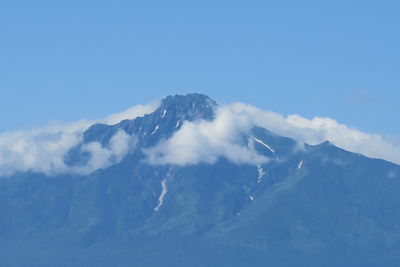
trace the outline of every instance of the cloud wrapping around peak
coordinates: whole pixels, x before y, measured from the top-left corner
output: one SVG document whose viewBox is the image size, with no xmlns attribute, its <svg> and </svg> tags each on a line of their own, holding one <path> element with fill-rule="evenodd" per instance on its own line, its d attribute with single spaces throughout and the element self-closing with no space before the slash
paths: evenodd
<svg viewBox="0 0 400 267">
<path fill-rule="evenodd" d="M 0 134 L 0 176 L 9 176 L 19 172 L 24 172 L 28 171 L 44 173 L 48 175 L 53 175 L 70 172 L 81 174 L 86 174 L 94 171 L 99 168 L 104 168 L 119 161 L 127 153 L 127 149 L 132 142 L 132 138 L 123 132 L 119 132 L 112 138 L 108 147 L 104 148 L 98 143 L 93 143 L 82 146 L 84 149 L 92 155 L 87 165 L 82 167 L 70 167 L 65 164 L 64 158 L 68 151 L 82 142 L 84 132 L 87 128 L 96 123 L 100 123 L 115 124 L 118 120 L 131 119 L 154 111 L 158 106 L 160 102 L 154 102 L 147 106 L 141 105 L 135 106 L 123 112 L 111 115 L 104 119 L 92 120 L 83 120 L 67 124 L 59 123 L 52 123 L 42 128 L 23 131 L 8 132 Z"/>
<path fill-rule="evenodd" d="M 147 156 L 147 162 L 154 165 L 161 164 L 174 164 L 178 165 L 195 164 L 202 162 L 207 163 L 214 163 L 219 157 L 223 156 L 236 163 L 258 165 L 269 161 L 264 156 L 260 155 L 251 146 L 240 145 L 240 136 L 248 133 L 253 126 L 260 126 L 276 134 L 292 138 L 301 143 L 307 143 L 311 145 L 315 145 L 328 140 L 340 148 L 374 158 L 380 158 L 400 164 L 400 146 L 395 143 L 376 134 L 368 134 L 339 123 L 331 118 L 316 117 L 312 119 L 307 119 L 297 115 L 290 115 L 286 117 L 280 114 L 259 109 L 243 103 L 234 103 L 234 104 L 219 106 L 215 120 L 211 122 L 205 121 L 185 122 L 181 129 L 170 138 L 151 148 L 144 151 Z"/>
<path fill-rule="evenodd" d="M 103 169 L 120 162 L 129 152 L 130 148 L 134 147 L 137 139 L 133 136 L 128 135 L 124 130 L 119 130 L 110 140 L 108 146 L 104 147 L 98 142 L 93 142 L 86 144 L 82 146 L 82 151 L 91 153 L 91 157 L 86 165 L 81 167 L 75 167 L 71 168 L 72 171 L 81 174 L 88 174 L 96 170 L 101 168 Z"/>
<path fill-rule="evenodd" d="M 249 114 L 253 119 L 254 124 L 265 128 L 279 135 L 290 137 L 300 142 L 304 142 L 313 145 L 321 143 L 327 140 L 339 147 L 352 152 L 359 153 L 372 158 L 379 158 L 399 164 L 400 164 L 400 145 L 389 139 L 377 134 L 369 134 L 339 123 L 335 120 L 330 118 L 315 117 L 311 119 L 304 118 L 299 115 L 290 115 L 286 117 L 274 112 L 264 111 L 254 107 L 240 103 L 235 103 L 233 109 L 239 112 L 243 112 Z"/>
<path fill-rule="evenodd" d="M 204 163 L 213 164 L 222 156 L 233 162 L 241 164 L 246 164 L 259 165 L 267 162 L 268 158 L 258 154 L 252 146 L 248 146 L 247 142 L 243 144 L 243 134 L 249 133 L 253 125 L 252 121 L 247 113 L 237 112 L 230 106 L 223 106 L 217 110 L 215 120 L 211 121 L 202 120 L 193 122 L 186 121 L 182 126 L 170 139 L 163 141 L 154 147 L 143 150 L 147 156 L 147 162 L 154 165 L 161 164 L 171 164 L 180 165 Z"/>
<path fill-rule="evenodd" d="M 268 158 L 256 152 L 251 142 L 244 137 L 249 136 L 251 129 L 255 126 L 261 126 L 279 135 L 290 137 L 302 143 L 317 144 L 327 140 L 346 150 L 363 154 L 369 157 L 380 158 L 400 164 L 400 142 L 377 134 L 369 134 L 339 123 L 333 119 L 317 117 L 309 119 L 296 115 L 283 116 L 277 113 L 266 111 L 241 103 L 236 103 L 228 105 L 221 105 L 216 111 L 216 118 L 212 121 L 201 120 L 192 122 L 185 121 L 177 132 L 168 140 L 162 140 L 155 146 L 144 150 L 147 162 L 154 165 L 167 164 L 183 165 L 203 163 L 213 164 L 222 156 L 235 163 L 244 164 L 258 165 L 268 162 Z M 0 176 L 7 176 L 26 171 L 39 172 L 51 175 L 66 173 L 88 174 L 100 168 L 106 168 L 121 161 L 135 144 L 136 138 L 119 130 L 105 147 L 96 142 L 85 144 L 81 146 L 82 151 L 90 154 L 88 162 L 83 166 L 68 166 L 64 161 L 65 156 L 72 147 L 82 144 L 84 130 L 96 123 L 114 124 L 125 119 L 131 119 L 153 112 L 159 106 L 159 102 L 154 102 L 147 106 L 141 105 L 135 106 L 123 112 L 111 115 L 103 119 L 95 120 L 83 120 L 68 124 L 54 123 L 40 129 L 4 133 L 0 135 Z"/>
</svg>

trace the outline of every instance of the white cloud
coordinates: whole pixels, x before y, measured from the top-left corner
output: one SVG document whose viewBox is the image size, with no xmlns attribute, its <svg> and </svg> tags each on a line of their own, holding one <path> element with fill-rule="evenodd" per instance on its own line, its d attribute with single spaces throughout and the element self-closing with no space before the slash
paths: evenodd
<svg viewBox="0 0 400 267">
<path fill-rule="evenodd" d="M 63 160 L 65 153 L 71 148 L 79 143 L 82 137 L 82 130 L 89 126 L 84 120 L 76 123 L 61 125 L 63 124 L 53 124 L 41 129 L 35 129 L 27 131 L 11 132 L 0 134 L 0 175 L 9 175 L 19 171 L 28 171 L 43 172 L 49 174 L 66 171 L 67 168 Z"/>
<path fill-rule="evenodd" d="M 269 159 L 257 153 L 251 144 L 244 140 L 243 136 L 249 133 L 251 128 L 256 125 L 263 127 L 277 134 L 290 137 L 302 142 L 317 144 L 327 140 L 344 149 L 363 154 L 369 157 L 380 158 L 400 164 L 400 142 L 395 138 L 390 138 L 375 134 L 365 133 L 340 123 L 332 119 L 316 117 L 312 119 L 307 119 L 297 115 L 283 116 L 274 112 L 264 111 L 246 104 L 236 103 L 229 105 L 222 105 L 217 111 L 217 115 L 214 121 L 206 121 L 184 122 L 181 128 L 170 139 L 162 141 L 154 147 L 145 150 L 148 162 L 152 164 L 175 164 L 179 165 L 194 164 L 202 162 L 213 164 L 221 155 L 236 163 L 258 165 L 268 161 Z M 135 106 L 123 112 L 111 115 L 103 119 L 95 120 L 83 120 L 68 124 L 54 123 L 40 129 L 34 129 L 25 131 L 11 132 L 0 134 L 0 176 L 10 175 L 16 172 L 32 171 L 45 173 L 49 175 L 70 172 L 85 174 L 89 173 L 99 168 L 105 168 L 120 161 L 129 151 L 129 147 L 134 146 L 134 138 L 121 131 L 111 138 L 110 142 L 105 148 L 96 142 L 85 145 L 81 148 L 92 155 L 85 166 L 75 167 L 67 166 L 64 162 L 65 154 L 73 147 L 81 142 L 84 131 L 91 125 L 98 122 L 110 124 L 114 124 L 124 119 L 130 119 L 152 112 L 158 107 L 159 103 L 153 103 L 147 106 Z"/>
<path fill-rule="evenodd" d="M 76 168 L 68 167 L 64 162 L 64 156 L 71 148 L 79 144 L 82 140 L 82 134 L 89 126 L 95 123 L 101 123 L 114 124 L 120 119 L 131 119 L 145 114 L 151 112 L 157 108 L 158 103 L 152 103 L 147 106 L 139 105 L 117 114 L 111 115 L 104 119 L 94 120 L 83 120 L 72 123 L 65 124 L 59 123 L 53 123 L 42 128 L 23 131 L 9 132 L 0 134 L 0 176 L 4 176 L 11 175 L 17 172 L 31 171 L 44 173 L 50 175 L 67 172 L 88 173 L 98 168 L 103 168 L 121 159 L 127 152 L 127 148 L 132 140 L 127 138 L 126 134 L 119 132 L 111 139 L 109 147 L 103 149 L 99 144 L 93 143 L 83 147 L 92 154 L 92 156 L 87 166 Z"/>
<path fill-rule="evenodd" d="M 204 121 L 190 122 L 185 122 L 181 129 L 169 139 L 152 148 L 144 150 L 148 157 L 148 162 L 152 164 L 175 164 L 179 165 L 194 164 L 201 162 L 214 163 L 219 156 L 224 156 L 234 162 L 257 165 L 267 160 L 250 148 L 239 144 L 240 135 L 247 133 L 254 126 L 261 126 L 279 135 L 290 137 L 302 142 L 314 145 L 327 140 L 344 149 L 363 154 L 369 157 L 380 158 L 400 164 L 400 146 L 390 140 L 376 134 L 368 134 L 347 126 L 329 118 L 316 117 L 312 119 L 307 119 L 297 115 L 283 116 L 277 113 L 261 110 L 252 106 L 241 103 L 236 103 L 220 107 L 215 121 L 211 122 Z"/>
<path fill-rule="evenodd" d="M 129 135 L 125 131 L 120 130 L 112 137 L 107 147 L 102 147 L 101 143 L 95 142 L 90 143 L 82 146 L 82 150 L 91 154 L 91 157 L 86 165 L 82 167 L 73 167 L 71 171 L 83 174 L 88 174 L 98 169 L 102 168 L 106 168 L 121 161 L 127 154 L 136 141 L 134 137 Z"/>
<path fill-rule="evenodd" d="M 237 103 L 233 105 L 233 109 L 237 111 L 246 113 L 253 118 L 253 123 L 263 127 L 277 134 L 293 138 L 299 141 L 314 145 L 322 142 L 328 140 L 337 146 L 352 152 L 360 153 L 366 156 L 374 158 L 380 158 L 400 164 L 400 144 L 393 141 L 394 139 L 389 139 L 377 134 L 369 134 L 339 123 L 335 120 L 328 118 L 315 117 L 312 119 L 307 119 L 297 115 L 290 115 L 286 117 L 276 113 L 261 110 L 245 104 Z"/>
<path fill-rule="evenodd" d="M 178 165 L 195 164 L 202 162 L 213 164 L 219 157 L 223 156 L 236 163 L 242 163 L 258 165 L 267 162 L 267 158 L 257 153 L 252 146 L 248 147 L 247 143 L 242 144 L 243 133 L 249 133 L 253 125 L 252 121 L 248 114 L 243 112 L 237 112 L 230 106 L 225 106 L 217 110 L 216 120 L 210 122 L 204 120 L 192 122 L 184 122 L 180 130 L 175 133 L 171 138 L 159 144 L 152 148 L 144 150 L 148 157 L 147 160 L 150 164 L 174 164 Z"/>
<path fill-rule="evenodd" d="M 159 107 L 160 103 L 159 101 L 154 101 L 147 105 L 136 105 L 122 112 L 116 113 L 108 116 L 104 119 L 99 121 L 106 124 L 110 124 L 110 125 L 118 123 L 123 120 L 130 119 L 137 117 L 140 117 L 146 114 L 152 113 L 154 111 Z"/>
</svg>

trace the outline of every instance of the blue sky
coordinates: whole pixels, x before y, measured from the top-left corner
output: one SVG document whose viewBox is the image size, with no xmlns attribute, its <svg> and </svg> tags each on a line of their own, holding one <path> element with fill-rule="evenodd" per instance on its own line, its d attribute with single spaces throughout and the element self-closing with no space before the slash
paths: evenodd
<svg viewBox="0 0 400 267">
<path fill-rule="evenodd" d="M 400 136 L 399 112 L 400 86 L 400 34 L 399 2 L 394 1 L 155 1 L 12 1 L 2 0 L 0 4 L 0 132 L 44 125 L 51 120 L 72 121 L 84 118 L 99 118 L 125 109 L 135 104 L 144 103 L 172 94 L 194 92 L 204 93 L 220 102 L 240 101 L 283 114 L 297 113 L 305 117 L 326 116 L 364 131 Z"/>
</svg>

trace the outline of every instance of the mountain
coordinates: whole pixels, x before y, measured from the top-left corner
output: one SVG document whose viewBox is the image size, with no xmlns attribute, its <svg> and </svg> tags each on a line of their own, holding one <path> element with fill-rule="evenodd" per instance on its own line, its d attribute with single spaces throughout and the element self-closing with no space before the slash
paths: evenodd
<svg viewBox="0 0 400 267">
<path fill-rule="evenodd" d="M 388 174 L 400 171 L 400 166 L 383 160 L 373 159 L 341 149 L 327 141 L 318 145 L 299 144 L 297 140 L 277 135 L 262 127 L 254 127 L 240 136 L 240 142 L 268 160 L 259 164 L 237 163 L 221 155 L 213 163 L 202 162 L 191 164 L 150 164 L 146 159 L 147 150 L 174 136 L 187 122 L 214 121 L 219 105 L 209 97 L 199 94 L 191 94 L 184 96 L 178 95 L 165 98 L 157 110 L 152 113 L 113 125 L 94 124 L 85 131 L 81 143 L 69 150 L 64 159 L 65 163 L 72 168 L 87 165 L 93 156 L 85 149 L 85 145 L 95 142 L 106 148 L 118 132 L 122 131 L 135 139 L 129 146 L 129 151 L 120 159 L 115 159 L 110 166 L 98 169 L 88 174 L 67 173 L 50 176 L 42 173 L 22 172 L 0 179 L 0 266 L 239 266 L 326 266 L 393 267 L 398 265 L 400 245 L 400 180 Z"/>
</svg>

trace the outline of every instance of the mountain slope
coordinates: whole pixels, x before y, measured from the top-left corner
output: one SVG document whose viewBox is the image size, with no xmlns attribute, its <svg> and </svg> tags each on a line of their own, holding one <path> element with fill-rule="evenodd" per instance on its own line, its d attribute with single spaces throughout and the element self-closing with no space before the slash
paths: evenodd
<svg viewBox="0 0 400 267">
<path fill-rule="evenodd" d="M 132 120 L 125 120 L 115 125 L 95 124 L 86 131 L 82 143 L 70 150 L 64 159 L 71 166 L 84 166 L 92 157 L 82 147 L 92 142 L 98 142 L 103 146 L 109 145 L 113 136 L 121 130 L 135 137 L 128 154 L 111 166 L 86 175 L 67 174 L 51 177 L 38 173 L 21 173 L 0 180 L 0 260 L 4 266 L 25 266 L 29 263 L 38 266 L 169 266 L 293 266 L 395 266 L 400 258 L 396 252 L 400 247 L 400 212 L 396 211 L 400 203 L 400 180 L 392 177 L 391 172 L 400 172 L 400 166 L 382 160 L 372 159 L 343 150 L 327 142 L 315 146 L 298 144 L 295 140 L 277 135 L 259 127 L 252 128 L 250 132 L 242 134 L 240 142 L 268 159 L 264 164 L 238 164 L 222 156 L 213 164 L 203 163 L 182 165 L 148 164 L 144 151 L 173 136 L 185 122 L 210 121 L 215 119 L 218 104 L 206 96 L 192 94 L 185 96 L 172 96 L 163 100 L 160 107 L 152 113 Z"/>
</svg>

